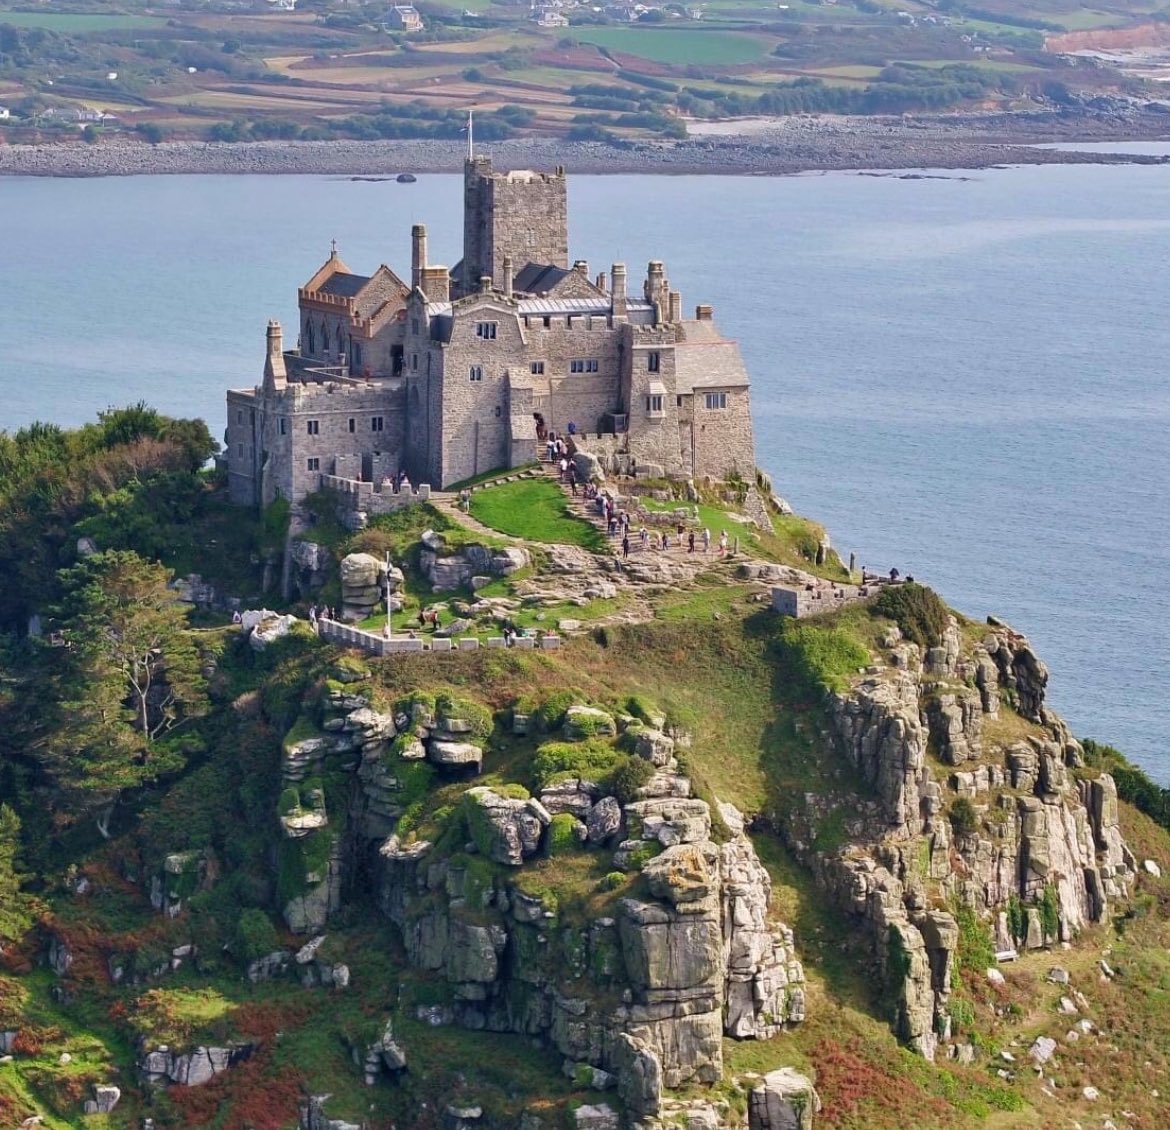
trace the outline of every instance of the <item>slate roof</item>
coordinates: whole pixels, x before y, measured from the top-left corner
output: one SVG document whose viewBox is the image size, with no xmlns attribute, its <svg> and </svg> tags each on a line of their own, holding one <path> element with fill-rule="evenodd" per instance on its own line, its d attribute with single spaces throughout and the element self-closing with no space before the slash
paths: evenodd
<svg viewBox="0 0 1170 1130">
<path fill-rule="evenodd" d="M 331 275 L 318 289 L 320 293 L 349 298 L 356 297 L 369 281 L 371 277 L 341 272 Z"/>
<path fill-rule="evenodd" d="M 533 294 L 550 291 L 572 272 L 552 265 L 529 263 L 514 276 L 514 289 Z"/>
<path fill-rule="evenodd" d="M 676 392 L 683 394 L 700 389 L 747 387 L 750 383 L 737 342 L 725 339 L 699 341 L 687 340 L 678 342 L 675 348 Z"/>
</svg>

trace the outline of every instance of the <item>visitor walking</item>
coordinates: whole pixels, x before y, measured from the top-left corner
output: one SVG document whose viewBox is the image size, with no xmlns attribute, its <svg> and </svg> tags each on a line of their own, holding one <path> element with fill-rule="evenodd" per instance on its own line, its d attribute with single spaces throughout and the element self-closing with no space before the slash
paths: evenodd
<svg viewBox="0 0 1170 1130">
<path fill-rule="evenodd" d="M 720 535 L 719 542 L 719 555 L 721 559 L 726 555 L 728 547 L 728 536 L 726 530 L 722 530 Z"/>
<path fill-rule="evenodd" d="M 646 525 L 641 525 L 639 532 L 641 546 L 644 550 L 647 546 L 648 542 L 648 531 Z"/>
<path fill-rule="evenodd" d="M 622 540 L 622 546 L 623 558 L 628 558 L 630 550 L 630 541 L 627 533 Z"/>
<path fill-rule="evenodd" d="M 688 535 L 688 553 L 695 553 L 695 535 L 694 531 L 690 531 Z"/>
<path fill-rule="evenodd" d="M 705 527 L 702 532 L 703 553 L 709 552 L 711 540 L 711 533 L 709 529 Z"/>
</svg>

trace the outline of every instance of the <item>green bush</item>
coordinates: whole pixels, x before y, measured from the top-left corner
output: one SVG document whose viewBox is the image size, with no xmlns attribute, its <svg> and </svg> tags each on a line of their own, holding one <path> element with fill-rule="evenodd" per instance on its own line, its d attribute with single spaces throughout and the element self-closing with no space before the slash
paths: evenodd
<svg viewBox="0 0 1170 1130">
<path fill-rule="evenodd" d="M 1042 927 L 1046 940 L 1058 937 L 1060 921 L 1060 906 L 1059 897 L 1054 886 L 1050 884 L 1045 887 L 1040 900 L 1039 907 Z"/>
<path fill-rule="evenodd" d="M 654 773 L 654 766 L 649 762 L 637 756 L 622 756 L 606 776 L 602 784 L 606 791 L 625 805 L 637 799 L 638 791 L 649 782 Z"/>
<path fill-rule="evenodd" d="M 951 806 L 949 816 L 952 827 L 957 836 L 967 836 L 976 832 L 979 826 L 979 819 L 976 809 L 970 800 L 965 797 L 958 797 Z"/>
<path fill-rule="evenodd" d="M 579 850 L 580 844 L 576 832 L 577 820 L 571 815 L 567 813 L 560 813 L 553 816 L 548 829 L 547 840 L 547 852 L 550 857 L 560 856 Z"/>
<path fill-rule="evenodd" d="M 618 871 L 614 871 L 606 874 L 597 884 L 599 890 L 605 892 L 615 890 L 623 886 L 626 881 L 626 875 L 622 872 Z"/>
<path fill-rule="evenodd" d="M 466 739 L 483 741 L 490 736 L 493 726 L 492 714 L 486 707 L 474 702 L 447 694 L 440 694 L 435 701 L 435 709 L 438 720 L 460 719 L 468 722 L 472 728 Z"/>
<path fill-rule="evenodd" d="M 782 625 L 776 643 L 780 657 L 790 676 L 810 689 L 824 693 L 845 691 L 858 670 L 870 662 L 870 653 L 861 640 L 845 629 L 786 620 Z"/>
<path fill-rule="evenodd" d="M 537 791 L 557 781 L 572 777 L 580 777 L 599 782 L 614 766 L 620 755 L 610 744 L 597 740 L 591 739 L 581 742 L 548 742 L 538 747 L 534 756 L 532 770 L 535 787 Z"/>
<path fill-rule="evenodd" d="M 645 841 L 629 853 L 627 865 L 627 871 L 640 871 L 653 859 L 660 855 L 664 849 L 662 845 L 656 841 Z"/>
<path fill-rule="evenodd" d="M 237 924 L 234 947 L 237 957 L 243 962 L 251 962 L 278 949 L 279 943 L 277 932 L 268 916 L 261 910 L 254 908 L 242 910 Z"/>
<path fill-rule="evenodd" d="M 570 707 L 582 703 L 579 695 L 571 691 L 560 691 L 542 701 L 533 713 L 533 718 L 538 729 L 544 733 L 551 733 L 563 727 L 566 713 Z"/>
<path fill-rule="evenodd" d="M 641 695 L 631 695 L 625 702 L 625 711 L 651 727 L 664 716 L 664 712 L 660 710 L 652 703 Z"/>
<path fill-rule="evenodd" d="M 493 791 L 499 795 L 508 799 L 529 800 L 531 795 L 528 789 L 517 783 L 506 783 L 499 785 L 493 786 Z"/>
<path fill-rule="evenodd" d="M 874 611 L 896 622 L 904 637 L 925 649 L 939 644 L 949 623 L 950 613 L 946 605 L 933 590 L 925 586 L 913 582 L 884 588 L 874 603 Z"/>
<path fill-rule="evenodd" d="M 979 919 L 974 910 L 966 906 L 959 906 L 955 911 L 955 918 L 959 928 L 959 936 L 955 969 L 957 973 L 968 972 L 981 977 L 987 969 L 995 965 L 995 953 L 994 946 L 989 927 Z"/>
</svg>

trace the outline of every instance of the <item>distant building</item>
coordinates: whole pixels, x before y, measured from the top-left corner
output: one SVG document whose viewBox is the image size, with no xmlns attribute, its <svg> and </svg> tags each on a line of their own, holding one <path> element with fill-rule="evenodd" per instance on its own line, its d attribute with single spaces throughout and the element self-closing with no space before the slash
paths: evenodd
<svg viewBox="0 0 1170 1130">
<path fill-rule="evenodd" d="M 411 5 L 395 5 L 388 14 L 387 23 L 392 30 L 411 33 L 423 30 L 423 21 L 418 11 Z"/>
<path fill-rule="evenodd" d="M 564 28 L 569 26 L 569 20 L 553 7 L 543 7 L 538 9 L 533 17 L 539 26 L 545 28 Z"/>
<path fill-rule="evenodd" d="M 738 347 L 718 332 L 709 306 L 699 305 L 688 318 L 660 260 L 650 261 L 641 287 L 629 289 L 624 262 L 591 278 L 586 262 L 569 260 L 565 171 L 494 173 L 490 158 L 477 156 L 465 161 L 463 260 L 452 269 L 428 262 L 426 228 L 413 226 L 410 282 L 383 264 L 369 276 L 353 273 L 335 251 L 299 291 L 299 342 L 286 351 L 279 323 L 269 322 L 264 376 L 259 386 L 227 392 L 226 459 L 232 500 L 242 505 L 265 505 L 282 495 L 295 505 L 322 486 L 349 490 L 356 481 L 377 484 L 406 471 L 411 482 L 440 488 L 487 471 L 530 463 L 546 431 L 575 432 L 579 446 L 614 465 L 654 477 L 753 479 L 755 468 L 749 381 Z"/>
<path fill-rule="evenodd" d="M 0 105 L 0 120 L 8 120 L 11 116 L 10 112 L 8 108 Z"/>
</svg>

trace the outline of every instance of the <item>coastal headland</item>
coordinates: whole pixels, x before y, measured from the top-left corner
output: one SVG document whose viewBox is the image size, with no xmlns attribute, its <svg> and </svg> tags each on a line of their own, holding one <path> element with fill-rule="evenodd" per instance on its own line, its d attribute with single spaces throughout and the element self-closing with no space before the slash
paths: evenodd
<svg viewBox="0 0 1170 1130">
<path fill-rule="evenodd" d="M 571 172 L 591 174 L 683 174 L 778 175 L 837 170 L 978 169 L 1010 164 L 1165 163 L 1164 156 L 1077 150 L 1077 144 L 1170 139 L 1170 115 L 1149 111 L 1093 113 L 1047 112 L 874 117 L 806 116 L 705 123 L 688 139 L 605 142 L 529 138 L 494 141 L 491 148 L 501 165 L 513 167 L 563 165 Z M 72 177 L 171 174 L 302 174 L 391 176 L 400 173 L 452 173 L 461 168 L 466 145 L 459 140 L 273 141 L 240 143 L 180 141 L 151 145 L 140 141 L 112 140 L 100 144 L 0 145 L 0 175 Z"/>
</svg>

